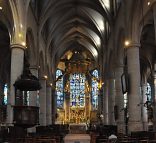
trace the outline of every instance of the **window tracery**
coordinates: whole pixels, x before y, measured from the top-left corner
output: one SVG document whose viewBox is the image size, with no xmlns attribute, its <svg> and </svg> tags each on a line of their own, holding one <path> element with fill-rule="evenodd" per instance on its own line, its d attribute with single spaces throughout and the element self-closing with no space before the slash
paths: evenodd
<svg viewBox="0 0 156 143">
<path fill-rule="evenodd" d="M 98 96 L 99 92 L 98 85 L 98 81 L 99 75 L 98 70 L 95 69 L 92 73 L 92 77 L 93 75 L 92 80 L 92 92 L 91 90 L 92 94 L 92 99 L 91 97 L 92 101 L 92 105 L 93 109 L 97 110 L 98 106 Z"/>
<path fill-rule="evenodd" d="M 85 81 L 86 79 L 85 74 L 80 74 L 74 73 L 76 74 L 71 74 L 70 77 L 70 106 L 75 107 L 84 107 L 85 105 Z"/>
<path fill-rule="evenodd" d="M 57 108 L 63 108 L 64 103 L 64 99 L 63 84 L 63 77 L 60 77 L 63 75 L 62 71 L 58 69 L 56 72 L 56 77 L 57 81 L 56 84 L 56 88 L 57 102 Z"/>
</svg>

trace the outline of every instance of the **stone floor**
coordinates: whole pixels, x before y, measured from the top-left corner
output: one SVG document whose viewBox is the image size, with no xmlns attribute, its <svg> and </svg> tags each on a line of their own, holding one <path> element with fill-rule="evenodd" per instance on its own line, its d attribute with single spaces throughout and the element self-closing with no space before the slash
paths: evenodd
<svg viewBox="0 0 156 143">
<path fill-rule="evenodd" d="M 79 124 L 70 124 L 69 127 L 69 134 L 66 135 L 64 139 L 64 143 L 90 143 L 90 135 L 86 134 L 86 124 L 82 124 L 83 123 Z"/>
<path fill-rule="evenodd" d="M 64 139 L 64 143 L 90 143 L 90 135 L 86 134 L 67 134 Z"/>
</svg>

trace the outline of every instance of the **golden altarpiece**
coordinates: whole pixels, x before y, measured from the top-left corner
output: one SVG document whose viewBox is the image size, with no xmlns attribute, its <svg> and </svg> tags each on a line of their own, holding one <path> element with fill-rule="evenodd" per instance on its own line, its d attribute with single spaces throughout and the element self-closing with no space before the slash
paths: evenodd
<svg viewBox="0 0 156 143">
<path fill-rule="evenodd" d="M 98 100 L 99 86 L 98 88 L 99 82 L 98 83 L 99 79 L 98 71 L 97 69 L 93 70 L 90 74 L 87 70 L 90 63 L 90 62 L 85 60 L 79 52 L 74 52 L 70 60 L 66 60 L 66 68 L 65 72 L 59 69 L 56 72 L 56 85 L 57 105 L 57 123 L 63 124 L 66 123 L 72 123 L 77 124 L 84 123 L 88 123 L 91 121 L 96 121 L 97 116 L 95 115 L 97 114 Z"/>
</svg>

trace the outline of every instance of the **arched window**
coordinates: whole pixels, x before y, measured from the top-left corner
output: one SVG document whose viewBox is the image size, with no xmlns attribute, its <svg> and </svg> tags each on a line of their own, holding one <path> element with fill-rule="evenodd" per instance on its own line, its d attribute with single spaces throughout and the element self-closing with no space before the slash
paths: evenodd
<svg viewBox="0 0 156 143">
<path fill-rule="evenodd" d="M 6 83 L 4 86 L 4 98 L 3 99 L 4 105 L 8 105 L 7 104 L 8 100 L 7 102 L 8 92 L 8 85 Z"/>
<path fill-rule="evenodd" d="M 146 93 L 147 99 L 148 101 L 152 101 L 151 92 L 151 87 L 149 83 L 147 83 Z"/>
<path fill-rule="evenodd" d="M 97 110 L 98 106 L 98 96 L 99 92 L 98 85 L 98 81 L 99 75 L 98 70 L 95 69 L 92 73 L 92 88 L 91 92 L 92 98 L 91 97 L 92 105 L 93 109 L 96 110 Z"/>
<path fill-rule="evenodd" d="M 27 94 L 26 98 L 25 105 L 29 106 L 30 104 L 30 91 L 26 91 L 26 96 Z"/>
<path fill-rule="evenodd" d="M 124 93 L 124 108 L 127 108 L 128 100 L 127 93 L 128 92 Z"/>
<path fill-rule="evenodd" d="M 64 99 L 63 84 L 63 79 L 62 75 L 63 75 L 62 71 L 58 69 L 56 72 L 56 78 L 57 82 L 56 83 L 56 87 L 57 101 L 57 108 L 63 108 L 64 103 Z"/>
<path fill-rule="evenodd" d="M 74 73 L 76 74 L 70 74 L 70 105 L 73 107 L 84 107 L 85 105 L 85 81 L 86 79 L 85 74 L 80 74 Z"/>
</svg>

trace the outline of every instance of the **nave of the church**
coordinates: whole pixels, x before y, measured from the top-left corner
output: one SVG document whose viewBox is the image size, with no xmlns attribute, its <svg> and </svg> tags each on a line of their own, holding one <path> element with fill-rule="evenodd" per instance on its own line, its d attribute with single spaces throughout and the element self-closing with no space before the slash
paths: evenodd
<svg viewBox="0 0 156 143">
<path fill-rule="evenodd" d="M 0 0 L 0 142 L 13 143 L 107 143 L 111 142 L 122 143 L 145 143 L 156 142 L 156 37 L 156 0 Z"/>
</svg>

